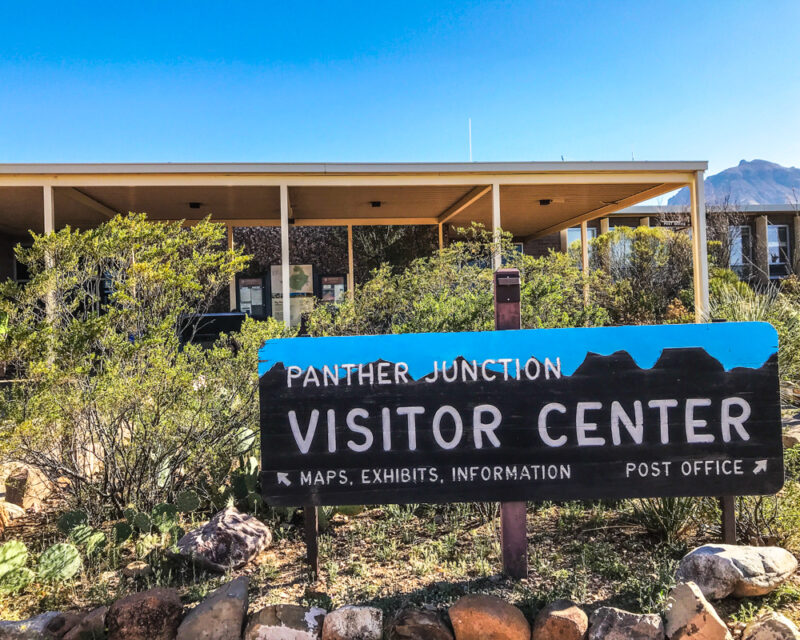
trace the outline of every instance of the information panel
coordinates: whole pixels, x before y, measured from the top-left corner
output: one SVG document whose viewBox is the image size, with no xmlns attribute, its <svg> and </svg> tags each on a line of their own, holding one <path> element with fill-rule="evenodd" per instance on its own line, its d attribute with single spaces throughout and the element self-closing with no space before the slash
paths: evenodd
<svg viewBox="0 0 800 640">
<path fill-rule="evenodd" d="M 714 496 L 776 493 L 783 484 L 783 472 L 776 331 L 767 323 L 715 323 L 702 324 L 288 339 L 268 340 L 261 349 L 259 366 L 262 455 L 261 489 L 267 502 L 274 505 L 543 500 L 675 496 Z"/>
</svg>

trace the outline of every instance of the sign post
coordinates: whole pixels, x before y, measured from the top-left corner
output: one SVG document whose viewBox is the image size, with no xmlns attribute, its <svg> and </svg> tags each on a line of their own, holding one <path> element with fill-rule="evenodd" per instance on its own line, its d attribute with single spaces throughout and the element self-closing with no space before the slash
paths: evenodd
<svg viewBox="0 0 800 640">
<path fill-rule="evenodd" d="M 500 505 L 502 559 L 504 572 L 511 577 L 520 579 L 528 576 L 527 555 L 527 538 L 526 501 L 504 502 Z M 494 272 L 494 292 L 495 330 L 519 330 L 521 326 L 520 295 L 520 274 L 518 269 L 500 269 Z"/>
<path fill-rule="evenodd" d="M 282 339 L 268 340 L 260 352 L 261 489 L 266 503 L 277 506 L 310 506 L 474 501 L 506 502 L 502 519 L 506 568 L 511 574 L 514 560 L 522 563 L 525 501 L 755 495 L 775 494 L 784 482 L 777 358 L 778 340 L 773 326 L 757 322 L 696 324 Z M 514 305 L 514 276 L 497 272 L 496 283 L 498 327 L 505 325 L 503 304 Z M 514 514 L 513 503 L 524 505 Z"/>
</svg>

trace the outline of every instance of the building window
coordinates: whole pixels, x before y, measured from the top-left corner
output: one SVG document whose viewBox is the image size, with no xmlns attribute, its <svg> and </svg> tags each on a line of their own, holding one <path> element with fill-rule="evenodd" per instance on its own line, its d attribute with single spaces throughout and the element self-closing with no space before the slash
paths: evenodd
<svg viewBox="0 0 800 640">
<path fill-rule="evenodd" d="M 749 226 L 745 225 L 737 226 L 733 225 L 729 227 L 729 234 L 730 252 L 729 267 L 741 278 L 747 278 L 750 274 L 750 266 L 752 263 L 752 241 L 751 230 Z"/>
<path fill-rule="evenodd" d="M 790 270 L 789 231 L 788 225 L 768 225 L 768 245 L 769 275 L 771 279 L 782 278 L 788 275 Z"/>
<path fill-rule="evenodd" d="M 580 247 L 581 239 L 581 227 L 573 227 L 567 229 L 567 249 L 575 243 Z M 589 243 L 588 251 L 591 259 L 593 248 L 591 244 L 591 240 L 597 237 L 597 229 L 593 227 L 587 227 L 587 236 Z M 582 260 L 578 260 L 578 265 L 579 269 L 582 269 Z"/>
<path fill-rule="evenodd" d="M 575 242 L 580 243 L 581 237 L 581 231 L 580 227 L 573 227 L 567 229 L 567 247 L 571 246 Z M 587 227 L 587 236 L 590 241 L 597 237 L 597 229 L 593 227 Z"/>
</svg>

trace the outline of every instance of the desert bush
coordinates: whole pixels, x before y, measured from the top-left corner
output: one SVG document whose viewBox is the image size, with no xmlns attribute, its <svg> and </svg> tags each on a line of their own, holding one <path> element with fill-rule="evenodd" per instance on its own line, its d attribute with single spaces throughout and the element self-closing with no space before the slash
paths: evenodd
<svg viewBox="0 0 800 640">
<path fill-rule="evenodd" d="M 91 231 L 64 230 L 36 237 L 30 249 L 17 248 L 18 259 L 28 266 L 32 279 L 23 287 L 9 281 L 0 287 L 0 308 L 9 316 L 8 332 L 0 341 L 0 355 L 17 374 L 13 384 L 4 385 L 0 401 L 0 454 L 41 470 L 66 501 L 95 517 L 108 514 L 119 516 L 129 503 L 146 511 L 192 485 L 206 468 L 229 465 L 244 443 L 252 443 L 257 424 L 257 350 L 263 339 L 284 334 L 282 324 L 247 321 L 239 334 L 222 337 L 211 350 L 182 342 L 178 336 L 196 331 L 199 317 L 247 260 L 238 250 L 224 249 L 224 227 L 207 220 L 184 230 L 179 223 L 149 223 L 143 214 L 117 217 Z"/>
<path fill-rule="evenodd" d="M 711 299 L 711 317 L 735 321 L 762 321 L 771 323 L 778 332 L 779 346 L 778 359 L 781 379 L 788 382 L 796 382 L 800 376 L 800 308 L 789 296 L 782 294 L 776 289 L 757 291 L 741 283 L 723 284 L 716 289 Z"/>
<path fill-rule="evenodd" d="M 318 305 L 309 317 L 308 328 L 311 335 L 343 335 L 490 330 L 494 328 L 492 253 L 498 247 L 505 266 L 519 268 L 522 276 L 521 311 L 523 328 L 565 327 L 602 324 L 608 316 L 591 298 L 586 304 L 583 297 L 584 285 L 599 276 L 584 276 L 566 255 L 553 253 L 541 259 L 523 255 L 513 250 L 510 234 L 502 234 L 497 244 L 491 234 L 477 224 L 468 230 L 461 230 L 462 237 L 431 256 L 415 259 L 401 272 L 385 264 L 373 271 L 370 279 L 355 289 L 353 298 L 336 307 Z"/>
<path fill-rule="evenodd" d="M 648 532 L 658 536 L 668 543 L 674 542 L 682 537 L 692 525 L 694 516 L 697 511 L 699 502 L 696 498 L 676 497 L 662 497 L 631 500 L 631 520 L 644 527 Z"/>
<path fill-rule="evenodd" d="M 637 228 L 620 227 L 591 240 L 590 267 L 607 275 L 606 286 L 599 288 L 597 301 L 608 310 L 611 321 L 615 324 L 648 324 L 662 321 L 669 307 L 677 298 L 687 310 L 693 310 L 691 239 L 685 234 L 658 227 L 641 227 Z"/>
</svg>

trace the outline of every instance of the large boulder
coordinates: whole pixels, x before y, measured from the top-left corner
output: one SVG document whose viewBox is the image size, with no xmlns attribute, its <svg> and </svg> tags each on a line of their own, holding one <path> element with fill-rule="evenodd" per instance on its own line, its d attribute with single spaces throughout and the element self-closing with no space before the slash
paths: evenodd
<svg viewBox="0 0 800 640">
<path fill-rule="evenodd" d="M 769 612 L 751 621 L 745 628 L 742 635 L 742 640 L 800 640 L 800 633 L 794 623 L 784 616 L 775 612 Z"/>
<path fill-rule="evenodd" d="M 208 570 L 221 573 L 242 567 L 273 541 L 270 529 L 255 517 L 240 512 L 234 507 L 228 507 L 218 513 L 206 524 L 185 534 L 178 542 L 177 546 L 181 555 L 190 558 L 200 566 Z"/>
<path fill-rule="evenodd" d="M 250 616 L 243 638 L 247 640 L 318 640 L 321 634 L 326 611 L 317 607 L 306 608 L 298 605 L 279 604 L 268 606 Z"/>
<path fill-rule="evenodd" d="M 696 584 L 690 582 L 677 585 L 671 592 L 667 604 L 665 617 L 666 621 L 665 629 L 667 637 L 671 640 L 686 640 L 690 639 L 705 640 L 732 640 L 727 627 L 704 596 Z"/>
<path fill-rule="evenodd" d="M 611 607 L 601 607 L 592 614 L 589 621 L 587 640 L 664 640 L 664 627 L 660 616 L 655 614 L 637 614 Z"/>
<path fill-rule="evenodd" d="M 708 544 L 694 549 L 681 560 L 676 576 L 676 582 L 695 582 L 706 598 L 720 599 L 730 595 L 737 597 L 746 597 L 764 595 L 774 590 L 790 577 L 796 571 L 798 563 L 793 554 L 779 547 L 758 547 L 738 545 Z"/>
<path fill-rule="evenodd" d="M 530 625 L 522 612 L 516 607 L 497 597 L 479 594 L 472 594 L 461 597 L 448 611 L 454 631 L 456 640 L 530 640 L 531 634 Z"/>
<path fill-rule="evenodd" d="M 209 595 L 185 616 L 177 631 L 177 640 L 232 640 L 240 638 L 247 611 L 249 578 L 242 576 L 222 586 Z"/>
<path fill-rule="evenodd" d="M 46 612 L 32 618 L 21 621 L 0 621 L 0 639 L 5 640 L 54 640 L 61 637 L 65 621 L 63 614 L 56 612 Z"/>
<path fill-rule="evenodd" d="M 63 636 L 62 640 L 102 640 L 106 638 L 105 627 L 105 617 L 109 608 L 102 606 L 89 611 L 83 615 L 77 625 L 73 627 Z"/>
<path fill-rule="evenodd" d="M 582 640 L 588 629 L 588 616 L 574 603 L 567 600 L 557 600 L 543 608 L 538 614 L 533 625 L 532 640 Z"/>
<path fill-rule="evenodd" d="M 409 607 L 398 611 L 390 622 L 388 633 L 389 640 L 453 640 L 453 633 L 441 614 L 435 610 L 413 608 Z"/>
<path fill-rule="evenodd" d="M 381 640 L 383 631 L 383 615 L 381 610 L 373 607 L 344 606 L 326 615 L 323 623 L 322 640 Z"/>
<path fill-rule="evenodd" d="M 800 424 L 792 424 L 789 428 L 784 431 L 782 437 L 784 449 L 789 449 L 794 447 L 800 445 Z"/>
<path fill-rule="evenodd" d="M 5 480 L 5 502 L 15 504 L 26 510 L 40 511 L 43 503 L 52 492 L 50 482 L 39 472 L 31 467 L 21 466 L 13 470 Z"/>
<path fill-rule="evenodd" d="M 174 640 L 183 615 L 183 609 L 177 592 L 173 589 L 156 588 L 148 591 L 131 594 L 113 603 L 105 617 L 108 630 L 108 640 Z"/>
</svg>

